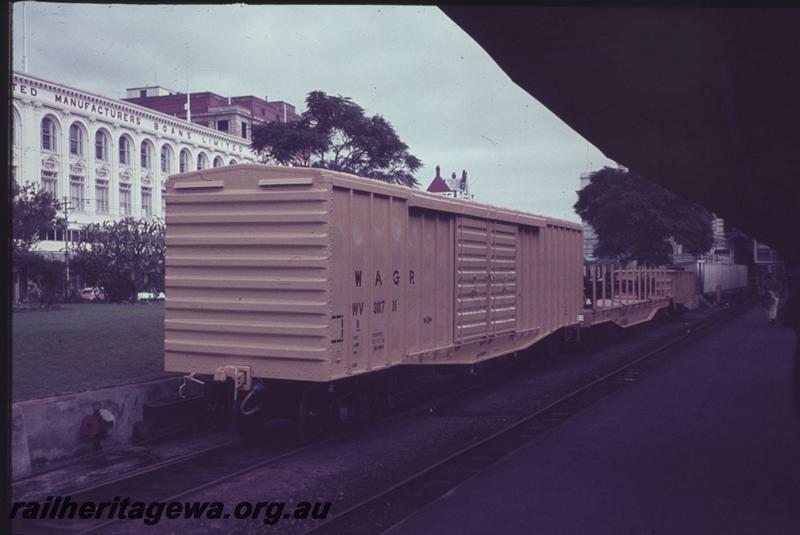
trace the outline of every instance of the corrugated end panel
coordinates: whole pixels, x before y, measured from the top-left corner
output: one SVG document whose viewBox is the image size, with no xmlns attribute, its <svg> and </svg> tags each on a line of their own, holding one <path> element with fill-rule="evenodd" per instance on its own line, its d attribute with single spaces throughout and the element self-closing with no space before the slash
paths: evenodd
<svg viewBox="0 0 800 535">
<path fill-rule="evenodd" d="M 222 364 L 250 365 L 255 377 L 325 380 L 328 372 L 329 321 L 328 276 L 329 250 L 327 203 L 330 197 L 323 184 L 305 177 L 287 177 L 285 171 L 270 184 L 270 172 L 244 173 L 233 171 L 213 172 L 214 181 L 224 181 L 224 187 L 212 190 L 170 188 L 167 197 L 165 355 L 165 368 L 170 371 L 209 373 Z"/>
</svg>

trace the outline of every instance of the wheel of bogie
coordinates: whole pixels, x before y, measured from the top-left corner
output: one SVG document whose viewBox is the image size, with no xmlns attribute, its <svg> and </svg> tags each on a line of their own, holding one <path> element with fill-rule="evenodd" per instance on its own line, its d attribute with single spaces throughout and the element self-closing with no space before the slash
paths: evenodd
<svg viewBox="0 0 800 535">
<path fill-rule="evenodd" d="M 320 439 L 324 435 L 327 425 L 328 415 L 330 408 L 330 400 L 325 389 L 320 385 L 310 385 L 304 389 L 299 400 L 296 419 L 297 437 L 300 442 L 309 442 Z"/>
<path fill-rule="evenodd" d="M 482 362 L 476 362 L 469 366 L 468 372 L 471 377 L 475 378 L 475 380 L 480 380 L 485 378 L 487 370 L 488 369 L 486 364 Z"/>
<path fill-rule="evenodd" d="M 387 399 L 386 395 L 381 392 L 368 390 L 361 393 L 361 403 L 363 408 L 361 412 L 361 421 L 364 423 L 368 423 L 379 419 L 382 417 L 388 412 Z"/>
<path fill-rule="evenodd" d="M 379 408 L 381 397 L 379 393 L 368 390 L 357 390 L 359 391 L 349 392 L 339 399 L 335 405 L 338 412 L 338 421 L 341 426 L 345 428 L 351 428 L 362 425 L 367 424 L 374 419 Z"/>
<path fill-rule="evenodd" d="M 344 429 L 353 427 L 362 420 L 363 406 L 361 398 L 358 392 L 346 392 L 337 397 L 332 404 L 335 412 L 334 419 L 338 427 Z"/>
<path fill-rule="evenodd" d="M 672 317 L 676 316 L 678 312 L 676 302 L 675 304 L 674 300 L 670 299 L 668 309 L 668 315 Z"/>
</svg>

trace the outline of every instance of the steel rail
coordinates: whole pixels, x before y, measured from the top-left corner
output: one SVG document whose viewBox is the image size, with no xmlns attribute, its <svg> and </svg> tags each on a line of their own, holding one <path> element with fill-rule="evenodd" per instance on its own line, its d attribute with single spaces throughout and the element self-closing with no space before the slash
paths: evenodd
<svg viewBox="0 0 800 535">
<path fill-rule="evenodd" d="M 433 463 L 389 487 L 357 503 L 334 516 L 322 521 L 304 533 L 307 535 L 359 533 L 383 533 L 398 525 L 429 503 L 429 501 L 402 514 L 400 518 L 389 520 L 388 525 L 380 525 L 377 532 L 374 523 L 367 526 L 363 521 L 366 518 L 373 522 L 381 522 L 368 512 L 380 508 L 396 511 L 396 503 L 392 504 L 387 500 L 413 485 L 421 483 L 439 469 L 505 437 L 526 425 L 544 418 L 558 408 L 599 386 L 604 385 L 630 371 L 638 365 L 657 355 L 661 354 L 678 344 L 693 338 L 699 333 L 721 323 L 751 305 L 747 304 L 743 307 L 733 307 L 705 321 L 699 322 L 682 335 L 653 349 L 596 379 L 589 382 L 515 422 Z M 526 433 L 524 441 L 516 446 L 504 449 L 500 454 L 486 462 L 486 457 L 480 460 L 485 462 L 482 468 L 456 481 L 454 485 L 446 485 L 442 478 L 435 481 L 441 485 L 434 500 L 449 492 L 493 463 L 523 447 L 543 432 L 559 424 L 605 397 L 609 392 L 577 409 L 551 417 L 551 425 L 546 425 L 541 429 Z M 615 385 L 614 391 L 622 385 L 637 379 L 628 379 Z"/>
<path fill-rule="evenodd" d="M 95 460 L 100 460 L 104 458 L 108 455 L 117 455 L 121 450 L 112 449 L 108 450 L 93 451 L 76 456 L 64 461 L 55 461 L 47 464 L 47 466 L 36 470 L 31 473 L 20 477 L 12 481 L 12 486 L 17 486 L 24 482 L 39 478 L 45 475 L 62 470 L 68 469 L 75 466 Z M 131 442 L 131 447 L 144 447 L 158 443 L 164 439 L 179 436 L 184 427 L 189 428 L 191 424 L 178 424 L 182 427 L 178 430 L 171 430 L 145 437 Z"/>
<path fill-rule="evenodd" d="M 122 486 L 144 475 L 158 473 L 178 468 L 204 456 L 220 453 L 227 449 L 247 444 L 240 439 L 234 439 L 208 448 L 165 460 L 130 471 L 118 476 L 96 482 L 87 487 L 77 488 L 71 492 L 60 492 L 60 494 L 78 497 L 109 488 L 109 496 L 120 494 L 110 489 Z M 158 501 L 172 501 L 206 489 L 248 473 L 253 470 L 269 465 L 316 448 L 320 448 L 350 438 L 364 430 L 361 426 L 343 433 L 336 434 L 319 441 L 315 441 L 245 465 L 224 475 L 184 489 L 166 498 L 159 498 Z M 496 381 L 482 382 L 467 382 L 466 386 L 461 386 L 465 378 L 463 374 L 457 373 L 434 383 L 436 387 L 448 386 L 457 388 L 451 392 L 423 401 L 378 420 L 383 424 L 412 415 L 462 399 L 465 394 L 491 386 Z M 350 511 L 374 501 L 444 463 L 461 453 L 456 453 L 373 497 L 331 518 L 329 522 L 341 518 Z M 74 534 L 83 534 L 94 533 L 119 521 L 119 519 L 112 519 L 83 529 L 77 526 L 74 530 L 64 527 L 64 522 L 56 531 Z M 16 526 L 19 533 L 41 533 L 43 528 L 53 528 L 47 522 L 37 521 L 22 521 Z M 463 450 L 470 450 L 524 423 L 520 421 Z M 582 390 L 602 381 L 645 358 L 649 354 L 616 370 L 585 386 Z M 580 391 L 572 392 L 526 418 L 528 420 L 538 415 Z M 655 354 L 686 338 L 684 336 L 650 352 Z M 414 386 L 407 391 L 423 390 L 431 384 L 420 387 Z M 316 526 L 312 531 L 323 528 L 328 522 Z M 406 394 L 407 390 L 401 390 L 400 394 Z M 701 329 L 700 323 L 694 331 Z"/>
<path fill-rule="evenodd" d="M 85 487 L 78 487 L 69 491 L 59 492 L 60 495 L 69 496 L 77 500 L 82 496 L 108 488 L 107 496 L 117 496 L 126 492 L 113 490 L 148 474 L 160 473 L 186 465 L 193 461 L 210 455 L 219 456 L 227 449 L 239 447 L 247 448 L 247 443 L 241 439 L 233 439 L 211 447 L 168 459 L 126 472 L 118 476 L 102 480 Z M 167 497 L 157 499 L 166 502 L 173 501 L 246 474 L 252 471 L 313 449 L 324 447 L 333 443 L 347 439 L 363 431 L 363 427 L 357 427 L 344 433 L 338 433 L 321 440 L 315 441 L 245 465 L 224 475 L 184 489 Z M 120 521 L 120 519 L 111 519 L 84 528 L 77 526 L 73 529 L 64 526 L 68 522 L 63 522 L 56 528 L 46 520 L 18 520 L 13 533 L 25 534 L 52 533 L 56 532 L 80 535 L 94 533 Z M 380 419 L 380 423 L 386 423 L 440 406 L 450 401 L 461 399 L 466 393 L 481 387 L 473 383 L 443 395 L 428 399 Z M 436 387 L 442 387 L 442 382 L 459 384 L 459 376 L 455 375 L 452 379 L 446 378 L 442 381 L 436 381 Z M 399 392 L 404 395 L 423 387 L 414 387 Z M 140 502 L 146 498 L 137 498 Z M 83 522 L 94 522 L 91 519 Z"/>
<path fill-rule="evenodd" d="M 364 430 L 359 427 L 344 433 L 334 435 L 319 441 L 315 441 L 268 458 L 248 465 L 240 469 L 199 485 L 181 491 L 168 497 L 158 500 L 165 502 L 174 501 L 246 474 L 252 471 L 302 453 L 348 439 Z M 434 406 L 439 406 L 450 401 L 459 399 L 466 393 L 481 386 L 473 384 L 466 387 L 421 403 L 382 419 L 381 423 L 388 422 L 415 414 L 429 409 Z M 119 519 L 112 519 L 84 530 L 76 531 L 76 535 L 95 533 L 101 529 L 120 521 Z M 141 475 L 142 471 L 130 476 L 119 478 L 119 482 Z M 155 470 L 167 468 L 180 462 L 166 464 L 163 468 L 158 466 Z M 187 460 L 201 455 L 186 455 Z M 223 449 L 222 445 L 220 448 L 209 448 L 209 452 L 219 449 Z M 230 445 L 242 442 L 240 441 L 231 441 Z"/>
</svg>

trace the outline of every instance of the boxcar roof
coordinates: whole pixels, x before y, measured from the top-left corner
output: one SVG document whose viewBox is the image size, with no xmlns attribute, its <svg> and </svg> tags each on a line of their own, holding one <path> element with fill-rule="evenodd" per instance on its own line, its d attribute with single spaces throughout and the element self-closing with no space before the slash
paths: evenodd
<svg viewBox="0 0 800 535">
<path fill-rule="evenodd" d="M 291 167 L 247 163 L 213 168 L 170 176 L 166 186 L 173 188 L 200 188 L 207 187 L 224 188 L 226 177 L 246 171 L 253 178 L 266 171 L 273 175 L 285 175 L 289 177 L 317 177 L 331 180 L 335 186 L 406 199 L 409 206 L 487 219 L 491 219 L 537 227 L 556 226 L 578 231 L 582 230 L 581 225 L 577 223 L 523 212 L 462 199 L 454 199 L 398 185 L 389 184 L 376 180 L 319 168 Z"/>
</svg>

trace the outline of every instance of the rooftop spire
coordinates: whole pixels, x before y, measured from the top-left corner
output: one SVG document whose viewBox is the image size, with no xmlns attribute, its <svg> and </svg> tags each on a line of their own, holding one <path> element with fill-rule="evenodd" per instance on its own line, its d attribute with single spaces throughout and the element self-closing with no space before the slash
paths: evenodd
<svg viewBox="0 0 800 535">
<path fill-rule="evenodd" d="M 441 178 L 440 173 L 440 168 L 437 164 L 436 169 L 436 175 L 431 183 L 427 189 L 428 192 L 437 193 L 446 193 L 452 191 L 446 182 Z"/>
</svg>

